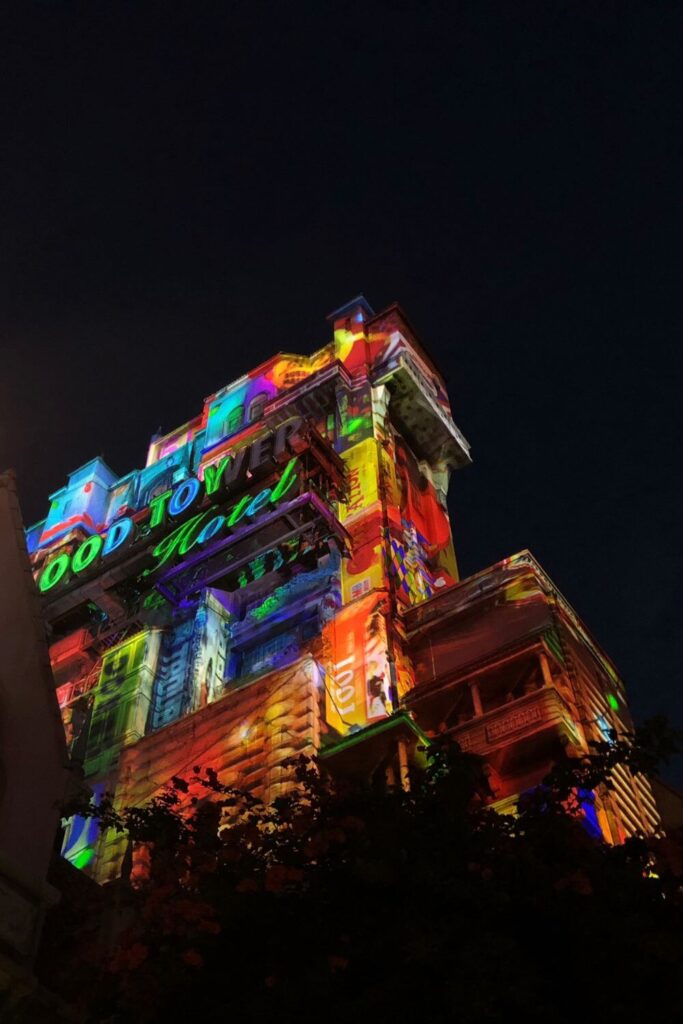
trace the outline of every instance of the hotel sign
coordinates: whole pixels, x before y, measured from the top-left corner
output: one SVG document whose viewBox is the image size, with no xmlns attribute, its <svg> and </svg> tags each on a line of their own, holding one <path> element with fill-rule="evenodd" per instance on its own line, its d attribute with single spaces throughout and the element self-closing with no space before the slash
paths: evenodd
<svg viewBox="0 0 683 1024">
<path fill-rule="evenodd" d="M 38 587 L 44 594 L 103 565 L 116 553 L 121 553 L 142 540 L 157 539 L 151 553 L 157 562 L 144 573 L 148 575 L 186 555 L 193 549 L 229 533 L 240 523 L 256 519 L 281 501 L 296 484 L 297 457 L 290 458 L 274 485 L 246 495 L 231 504 L 229 499 L 244 489 L 249 480 L 262 475 L 283 460 L 290 442 L 302 424 L 298 418 L 281 425 L 276 431 L 264 435 L 245 447 L 225 456 L 218 463 L 204 466 L 202 478 L 192 476 L 154 498 L 142 512 L 115 520 L 105 532 L 91 535 L 73 553 L 63 552 L 45 566 L 38 579 Z"/>
</svg>

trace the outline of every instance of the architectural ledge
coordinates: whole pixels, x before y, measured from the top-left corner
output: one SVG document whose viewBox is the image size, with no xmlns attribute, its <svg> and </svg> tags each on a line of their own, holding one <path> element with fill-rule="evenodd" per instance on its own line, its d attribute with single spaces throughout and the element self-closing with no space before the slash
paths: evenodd
<svg viewBox="0 0 683 1024">
<path fill-rule="evenodd" d="M 374 767 L 388 754 L 392 752 L 395 742 L 400 739 L 408 740 L 413 750 L 413 762 L 424 763 L 425 758 L 419 747 L 429 745 L 430 739 L 407 712 L 398 712 L 385 719 L 350 734 L 334 744 L 322 750 L 319 755 L 322 761 L 329 763 L 331 768 L 337 769 L 344 773 L 369 775 Z"/>
<path fill-rule="evenodd" d="M 386 384 L 391 393 L 390 409 L 398 425 L 412 441 L 416 449 L 416 453 L 434 463 L 444 462 L 456 469 L 471 464 L 470 446 L 451 418 L 428 391 L 406 353 L 401 353 L 397 367 L 392 368 L 389 372 L 373 381 L 375 385 Z"/>
</svg>

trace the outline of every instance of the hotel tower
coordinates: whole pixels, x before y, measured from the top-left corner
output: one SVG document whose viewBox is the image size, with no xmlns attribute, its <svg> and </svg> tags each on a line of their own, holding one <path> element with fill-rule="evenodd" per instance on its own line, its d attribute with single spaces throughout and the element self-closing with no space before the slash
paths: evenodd
<svg viewBox="0 0 683 1024">
<path fill-rule="evenodd" d="M 73 472 L 51 499 L 47 517 L 26 532 L 48 632 L 52 667 L 69 751 L 97 802 L 108 791 L 118 806 L 141 805 L 196 765 L 216 769 L 221 780 L 270 800 L 292 785 L 292 755 L 317 755 L 332 775 L 373 785 L 406 787 L 421 768 L 426 737 L 446 733 L 485 759 L 494 807 L 511 812 L 520 793 L 538 783 L 558 757 L 575 756 L 631 727 L 623 685 L 612 663 L 529 552 L 520 552 L 464 580 L 459 578 L 446 499 L 452 473 L 470 463 L 469 445 L 454 422 L 441 374 L 398 305 L 375 313 L 361 296 L 330 315 L 330 342 L 312 355 L 279 354 L 205 398 L 189 421 L 151 441 L 145 465 L 118 477 L 99 456 Z M 585 828 L 613 842 L 658 828 L 657 814 L 648 781 L 618 769 L 615 788 L 585 801 Z M 101 882 L 117 877 L 126 838 L 100 831 L 92 820 L 75 816 L 67 825 L 62 854 Z"/>
</svg>

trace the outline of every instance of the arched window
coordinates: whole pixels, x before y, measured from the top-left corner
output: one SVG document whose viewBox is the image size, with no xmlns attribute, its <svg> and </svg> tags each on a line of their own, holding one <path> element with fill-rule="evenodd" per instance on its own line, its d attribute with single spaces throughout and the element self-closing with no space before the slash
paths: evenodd
<svg viewBox="0 0 683 1024">
<path fill-rule="evenodd" d="M 171 487 L 173 482 L 169 474 L 164 474 L 162 477 L 157 479 L 149 490 L 146 500 L 147 504 L 154 498 L 165 492 Z"/>
<path fill-rule="evenodd" d="M 227 416 L 225 429 L 227 435 L 235 433 L 242 425 L 244 418 L 244 406 L 241 404 L 234 407 Z"/>
<path fill-rule="evenodd" d="M 268 396 L 264 391 L 254 396 L 249 405 L 247 421 L 249 423 L 253 423 L 262 418 L 265 405 L 268 399 Z"/>
</svg>

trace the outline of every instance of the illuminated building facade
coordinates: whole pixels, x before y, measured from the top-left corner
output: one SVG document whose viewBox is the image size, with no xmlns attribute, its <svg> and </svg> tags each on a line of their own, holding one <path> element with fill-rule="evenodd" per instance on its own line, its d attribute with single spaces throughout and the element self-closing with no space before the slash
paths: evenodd
<svg viewBox="0 0 683 1024">
<path fill-rule="evenodd" d="M 292 783 L 287 760 L 297 753 L 319 754 L 334 774 L 407 786 L 411 765 L 418 766 L 425 735 L 449 730 L 463 747 L 486 755 L 497 806 L 510 806 L 519 792 L 538 781 L 561 750 L 586 751 L 588 742 L 629 725 L 623 689 L 614 669 L 530 555 L 524 553 L 459 582 L 446 499 L 451 472 L 470 463 L 469 447 L 453 421 L 441 376 L 398 306 L 376 315 L 361 296 L 330 316 L 334 338 L 313 356 L 280 354 L 207 398 L 195 418 L 151 442 L 145 467 L 118 478 L 99 457 L 71 474 L 65 487 L 52 496 L 48 517 L 26 533 L 50 635 L 52 665 L 71 758 L 81 763 L 95 797 L 110 791 L 120 806 L 145 802 L 195 765 L 215 768 L 223 781 L 271 799 Z M 613 841 L 658 824 L 651 793 L 645 781 L 624 775 L 615 792 L 586 803 L 587 822 Z M 63 855 L 103 881 L 116 876 L 124 841 L 77 817 L 68 824 Z"/>
</svg>

